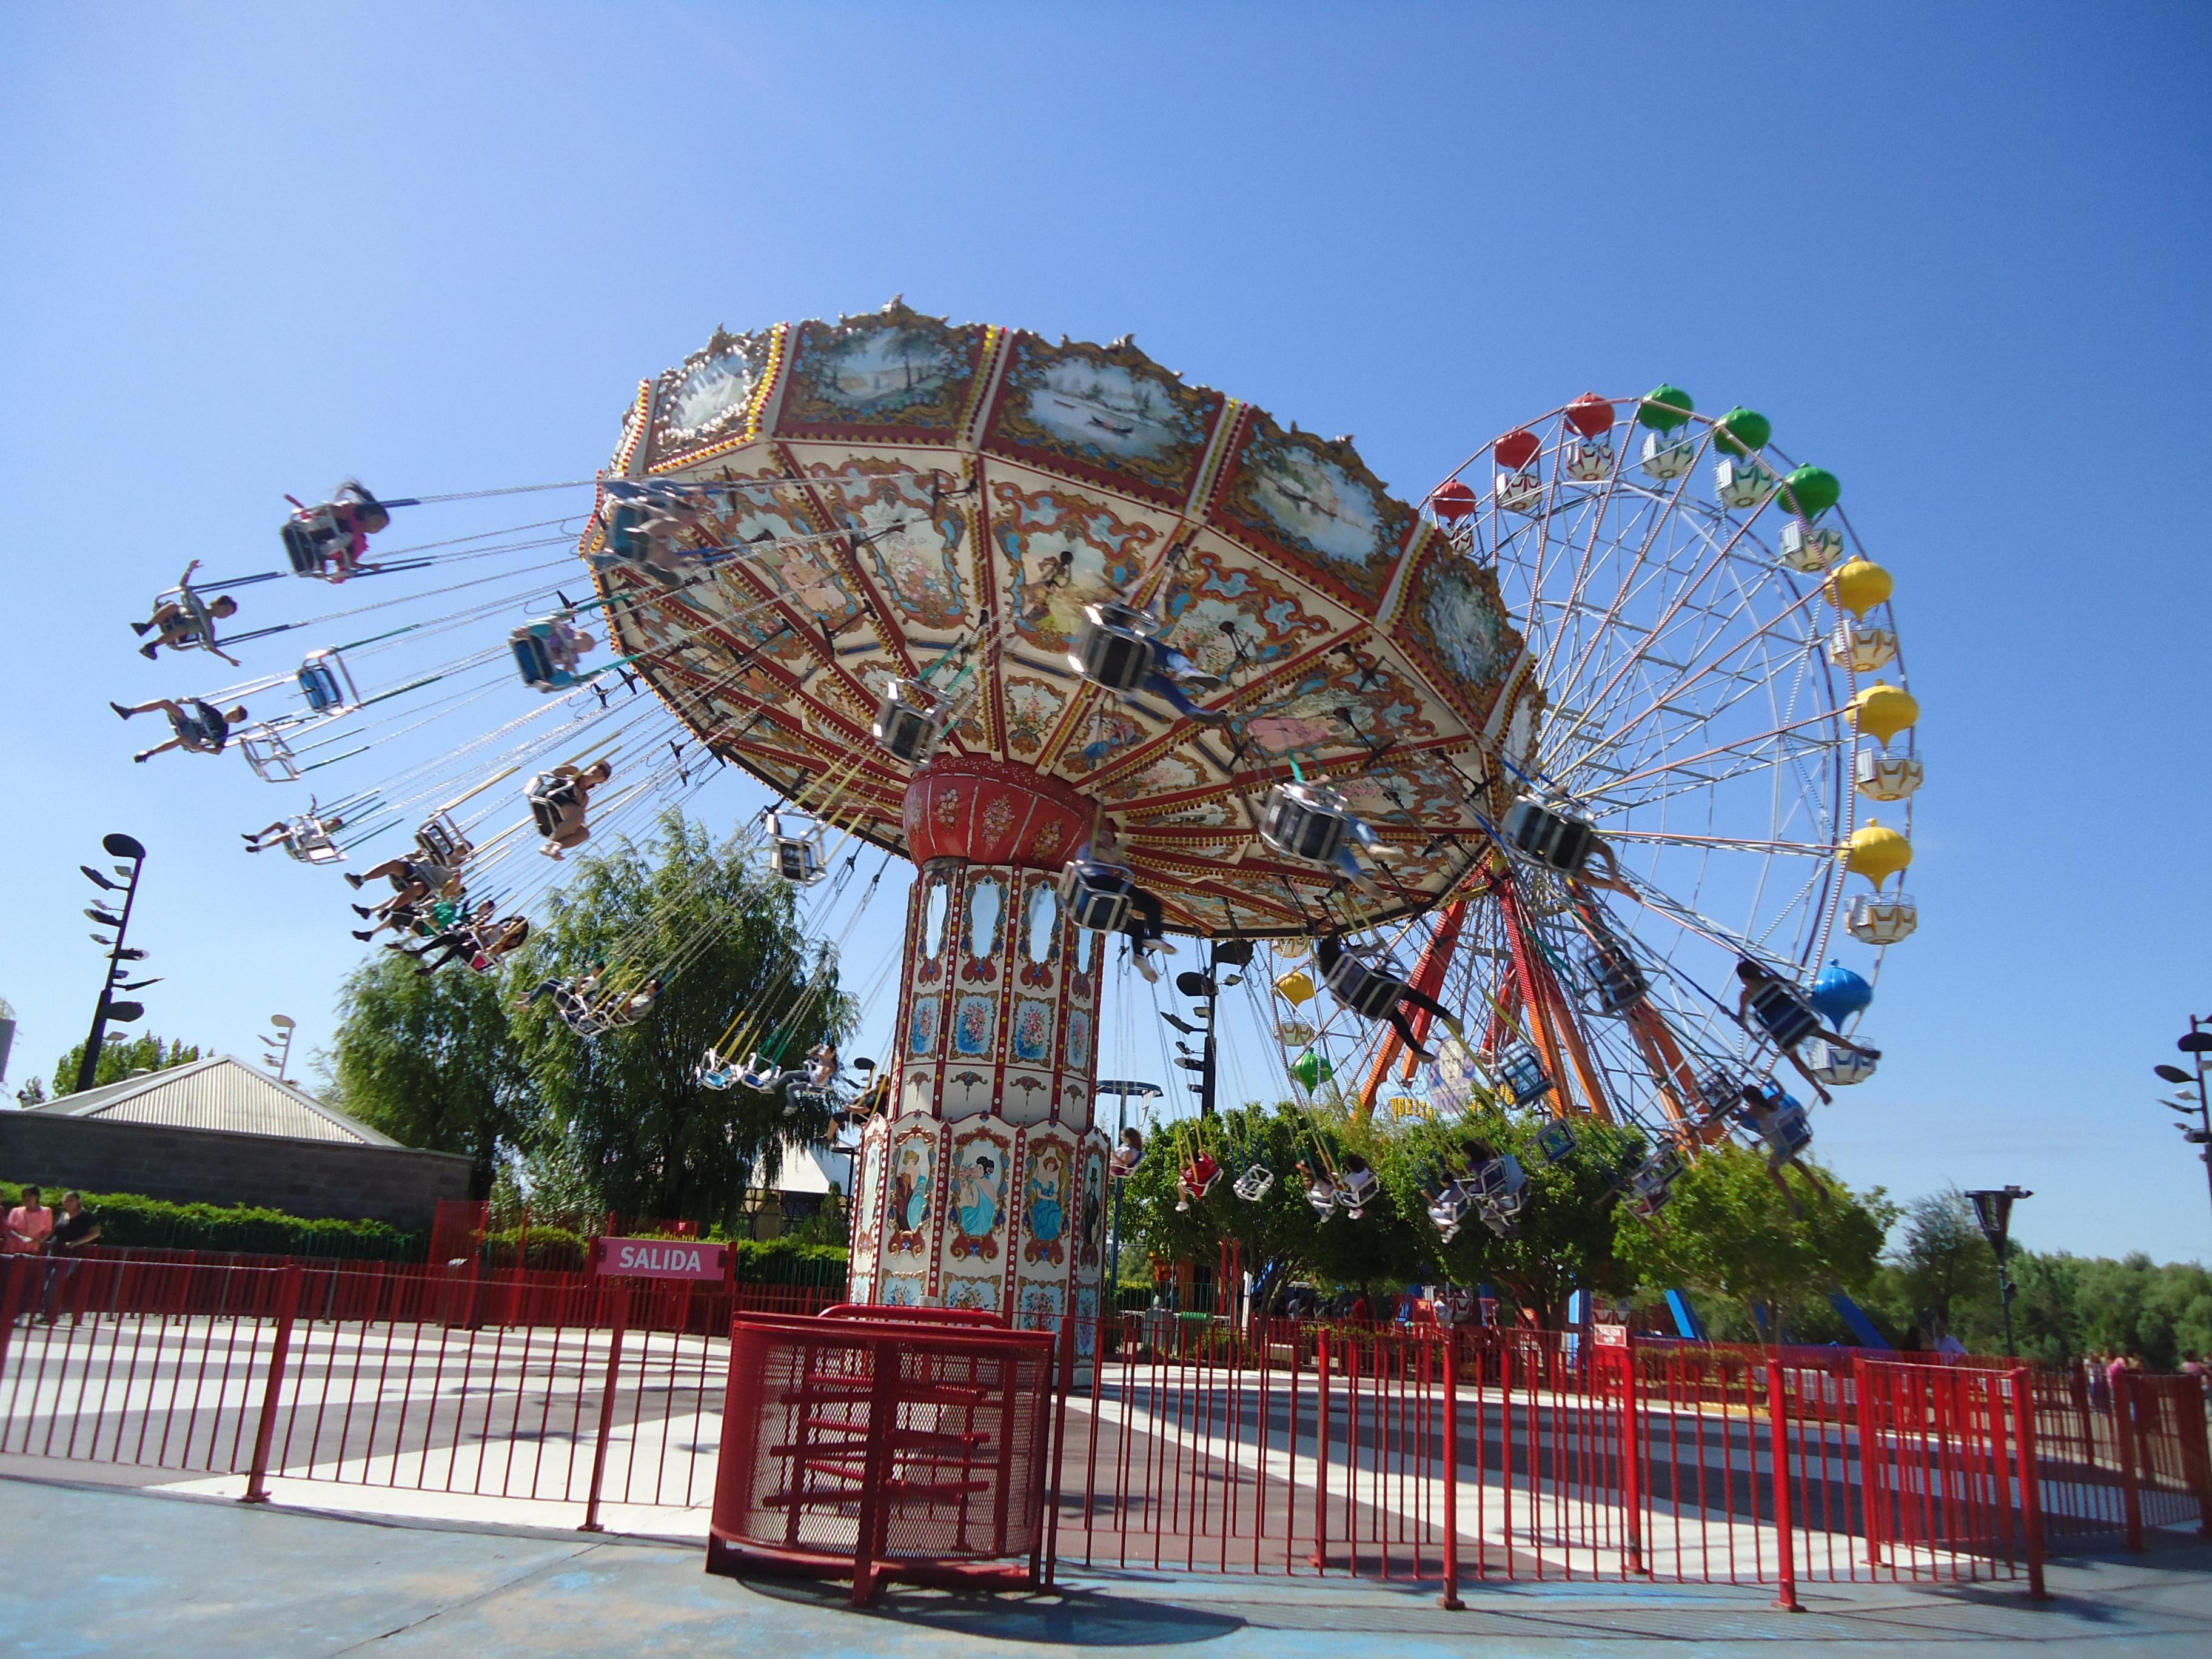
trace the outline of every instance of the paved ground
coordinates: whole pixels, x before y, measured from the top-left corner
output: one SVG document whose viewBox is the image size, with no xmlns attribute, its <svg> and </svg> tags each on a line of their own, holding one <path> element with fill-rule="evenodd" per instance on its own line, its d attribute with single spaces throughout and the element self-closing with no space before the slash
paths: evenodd
<svg viewBox="0 0 2212 1659">
<path fill-rule="evenodd" d="M 1395 1659 L 1452 1655 L 1577 1655 L 1661 1641 L 1686 1655 L 1765 1650 L 1819 1652 L 1885 1644 L 1901 1659 L 1967 1643 L 2034 1641 L 2042 1656 L 2201 1656 L 2212 1650 L 2212 1546 L 2168 1541 L 2145 1556 L 2069 1563 L 2052 1570 L 2053 1601 L 2037 1607 L 2012 1586 L 1945 1591 L 1890 1586 L 1811 1586 L 1802 1614 L 1772 1612 L 1764 1590 L 1573 1585 L 1471 1588 L 1467 1613 L 1445 1613 L 1425 1594 L 1363 1583 L 1124 1574 L 1075 1576 L 1054 1597 L 963 1597 L 893 1589 L 878 1611 L 851 1613 L 833 1589 L 708 1578 L 696 1547 L 529 1528 L 457 1529 L 420 1519 L 370 1520 L 16 1475 L 0 1477 L 0 1504 L 11 1519 L 0 1550 L 0 1653 L 34 1659 L 159 1650 L 164 1659 L 240 1659 L 376 1651 L 517 1659 L 705 1653 L 921 1656 L 966 1659 L 1079 1648 L 1165 1651 L 1203 1646 L 1219 1659 L 1367 1655 L 1383 1637 Z"/>
</svg>

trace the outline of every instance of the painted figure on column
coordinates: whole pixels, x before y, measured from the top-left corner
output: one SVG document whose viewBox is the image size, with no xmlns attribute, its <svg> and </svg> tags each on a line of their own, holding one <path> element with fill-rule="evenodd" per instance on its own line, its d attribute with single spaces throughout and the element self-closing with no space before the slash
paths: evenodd
<svg viewBox="0 0 2212 1659">
<path fill-rule="evenodd" d="M 963 1149 L 955 1200 L 956 1232 L 949 1245 L 949 1255 L 957 1259 L 977 1258 L 989 1261 L 999 1255 L 998 1231 L 1003 1208 L 1006 1177 L 1002 1156 L 989 1139 L 981 1139 Z"/>
<path fill-rule="evenodd" d="M 1062 1150 L 1048 1144 L 1030 1153 L 1027 1193 L 1029 1201 L 1028 1242 L 1024 1252 L 1025 1260 L 1032 1263 L 1042 1261 L 1058 1265 L 1066 1259 L 1062 1238 L 1065 1224 L 1065 1167 Z"/>
<path fill-rule="evenodd" d="M 927 1228 L 929 1212 L 933 1152 L 929 1137 L 914 1134 L 900 1142 L 895 1153 L 887 1253 L 893 1255 L 925 1254 L 927 1247 Z"/>
</svg>

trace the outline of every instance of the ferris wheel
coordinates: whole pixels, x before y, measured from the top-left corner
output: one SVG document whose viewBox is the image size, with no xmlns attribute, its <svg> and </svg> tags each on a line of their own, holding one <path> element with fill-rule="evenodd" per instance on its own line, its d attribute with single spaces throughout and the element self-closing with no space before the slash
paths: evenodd
<svg viewBox="0 0 2212 1659">
<path fill-rule="evenodd" d="M 1428 507 L 1464 561 L 1488 574 L 1523 638 L 1513 718 L 1495 750 L 1518 799 L 1493 858 L 1437 915 L 1416 973 L 1444 1003 L 1467 1010 L 1472 1054 L 1447 1052 L 1430 1074 L 1431 1099 L 1462 1104 L 1472 1082 L 1498 1082 L 1516 1103 L 1627 1120 L 1666 1137 L 1712 1136 L 1750 1087 L 1826 1091 L 1870 1077 L 1879 1053 L 1853 1034 L 1871 999 L 1884 951 L 1914 931 L 1917 907 L 1893 878 L 1910 862 L 1912 801 L 1923 774 L 1887 571 L 1866 554 L 1841 507 L 1838 481 L 1774 446 L 1766 418 L 1742 407 L 1710 418 L 1680 388 L 1664 385 L 1640 399 L 1586 395 L 1488 443 L 1432 493 Z M 1362 1107 L 1416 1075 L 1407 1046 L 1384 1032 L 1369 1044 Z"/>
</svg>

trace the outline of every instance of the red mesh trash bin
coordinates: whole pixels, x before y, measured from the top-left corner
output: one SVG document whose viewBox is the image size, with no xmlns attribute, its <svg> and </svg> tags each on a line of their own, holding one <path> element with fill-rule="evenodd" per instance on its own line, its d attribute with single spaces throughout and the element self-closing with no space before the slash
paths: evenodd
<svg viewBox="0 0 2212 1659">
<path fill-rule="evenodd" d="M 1050 1333 L 1013 1331 L 889 1309 L 841 1309 L 813 1319 L 747 1316 L 733 1320 L 728 1387 L 708 1544 L 709 1572 L 775 1571 L 853 1578 L 855 1605 L 872 1600 L 879 1579 L 1027 1588 L 1035 1583 L 1043 1535 L 1055 1340 Z"/>
</svg>

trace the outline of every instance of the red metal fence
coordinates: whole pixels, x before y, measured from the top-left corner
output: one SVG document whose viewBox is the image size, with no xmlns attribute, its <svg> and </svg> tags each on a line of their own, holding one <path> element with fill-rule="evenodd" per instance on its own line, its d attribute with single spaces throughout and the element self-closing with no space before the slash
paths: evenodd
<svg viewBox="0 0 2212 1659">
<path fill-rule="evenodd" d="M 1771 1583 L 1786 1601 L 1800 1579 L 2036 1577 L 2041 1544 L 2142 1543 L 2147 1528 L 2199 1523 L 2212 1509 L 2203 1392 L 2194 1377 L 2127 1377 L 2100 1410 L 2071 1373 L 2048 1367 L 1904 1364 L 1834 1351 L 1597 1347 L 1572 1334 L 1285 1321 L 1244 1328 L 1224 1318 L 1138 1313 L 1070 1331 L 1055 1518 L 1059 1556 L 1082 1564 L 1301 1574 L 1341 1571 L 1429 1582 L 1598 1577 Z M 67 1267 L 12 1257 L 0 1271 L 0 1451 L 208 1475 L 328 1481 L 573 1504 L 592 1527 L 606 1504 L 705 1509 L 731 1419 L 725 1396 L 734 1315 L 811 1316 L 831 1292 L 801 1287 L 590 1280 L 575 1274 L 381 1265 L 223 1267 L 105 1258 Z"/>
</svg>

